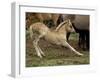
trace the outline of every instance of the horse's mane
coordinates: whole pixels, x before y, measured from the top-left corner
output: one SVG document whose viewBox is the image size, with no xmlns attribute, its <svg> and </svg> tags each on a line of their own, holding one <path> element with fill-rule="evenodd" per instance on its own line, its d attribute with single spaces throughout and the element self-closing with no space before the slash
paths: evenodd
<svg viewBox="0 0 100 80">
<path fill-rule="evenodd" d="M 69 19 L 68 19 L 64 21 L 58 25 L 55 31 L 58 31 L 63 25 L 69 21 Z"/>
</svg>

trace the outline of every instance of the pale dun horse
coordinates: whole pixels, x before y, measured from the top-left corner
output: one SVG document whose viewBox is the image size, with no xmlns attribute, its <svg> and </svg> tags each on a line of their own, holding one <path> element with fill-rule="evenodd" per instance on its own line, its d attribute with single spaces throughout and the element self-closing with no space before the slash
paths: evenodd
<svg viewBox="0 0 100 80">
<path fill-rule="evenodd" d="M 74 32 L 74 29 L 70 20 L 68 20 L 70 19 L 66 20 L 58 25 L 58 26 L 55 30 L 51 30 L 44 24 L 40 22 L 35 23 L 30 26 L 29 30 L 31 39 L 33 40 L 33 45 L 36 51 L 37 57 L 38 55 L 41 59 L 43 55 L 44 57 L 45 55 L 43 51 L 42 51 L 38 44 L 39 40 L 42 38 L 43 38 L 51 43 L 58 45 L 60 45 L 66 47 L 67 47 L 72 51 L 78 55 L 82 56 L 84 54 L 82 54 L 77 51 L 66 42 L 66 33 L 69 32 Z"/>
</svg>

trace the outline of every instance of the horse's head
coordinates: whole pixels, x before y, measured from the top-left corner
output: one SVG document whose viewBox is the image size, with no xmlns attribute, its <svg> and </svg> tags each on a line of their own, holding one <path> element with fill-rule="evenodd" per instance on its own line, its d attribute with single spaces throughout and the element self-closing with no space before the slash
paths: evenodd
<svg viewBox="0 0 100 80">
<path fill-rule="evenodd" d="M 75 32 L 74 28 L 70 19 L 69 18 L 66 22 L 65 27 L 66 25 L 66 31 L 69 32 Z"/>
<path fill-rule="evenodd" d="M 74 28 L 70 20 L 68 19 L 59 24 L 55 31 L 63 32 L 66 31 L 67 33 L 70 32 L 75 32 Z"/>
</svg>

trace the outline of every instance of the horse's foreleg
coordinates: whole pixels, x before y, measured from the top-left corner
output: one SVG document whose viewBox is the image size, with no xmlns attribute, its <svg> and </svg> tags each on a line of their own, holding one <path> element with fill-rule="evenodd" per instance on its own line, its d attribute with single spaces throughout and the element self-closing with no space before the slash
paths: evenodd
<svg viewBox="0 0 100 80">
<path fill-rule="evenodd" d="M 78 55 L 82 55 L 80 56 L 84 55 L 82 54 L 77 51 L 72 47 L 65 41 L 64 41 L 62 45 L 66 47 L 67 47 Z"/>
</svg>

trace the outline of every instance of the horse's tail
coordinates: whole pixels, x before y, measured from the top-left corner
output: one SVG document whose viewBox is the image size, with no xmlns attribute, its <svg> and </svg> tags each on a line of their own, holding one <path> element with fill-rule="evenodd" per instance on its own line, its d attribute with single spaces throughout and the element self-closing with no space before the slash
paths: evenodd
<svg viewBox="0 0 100 80">
<path fill-rule="evenodd" d="M 29 32 L 31 40 L 33 37 L 33 33 L 32 24 L 29 28 Z"/>
</svg>

